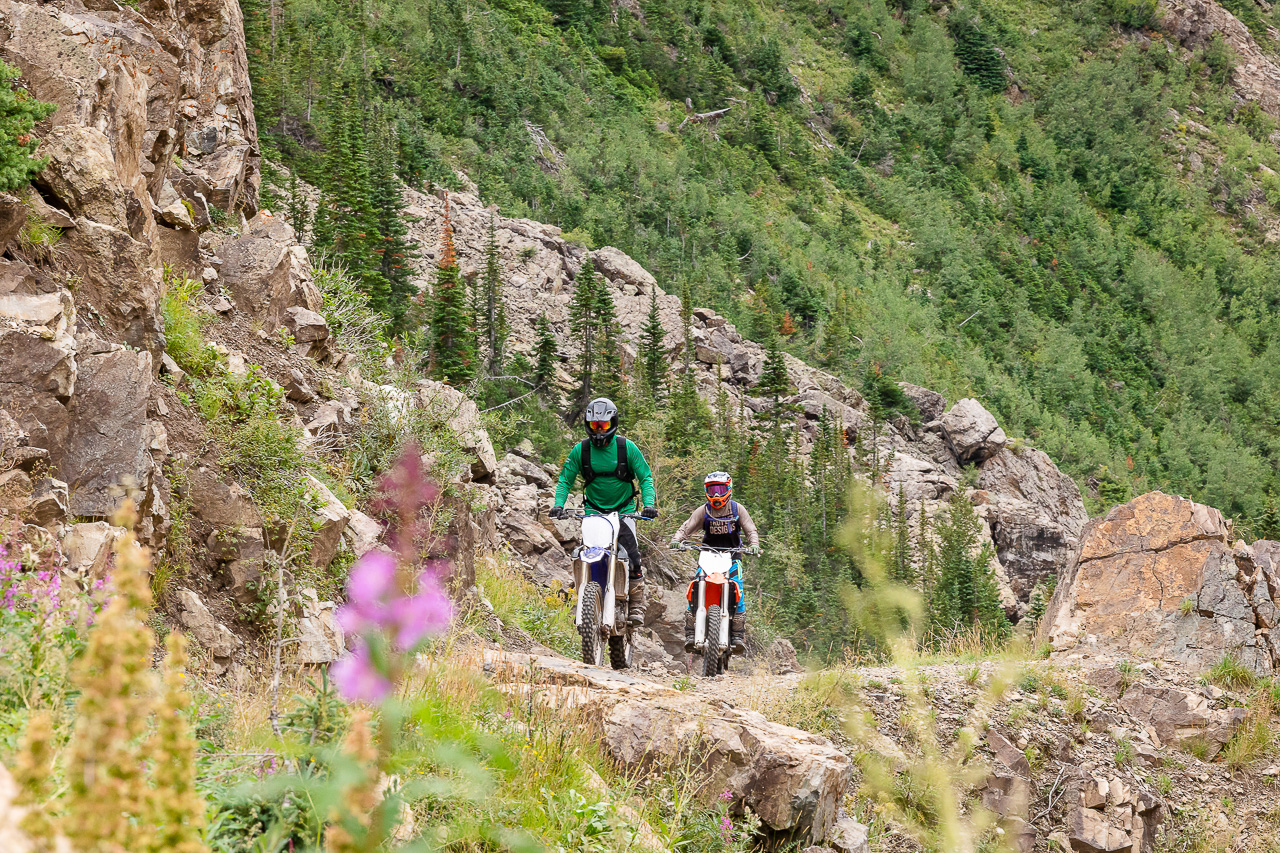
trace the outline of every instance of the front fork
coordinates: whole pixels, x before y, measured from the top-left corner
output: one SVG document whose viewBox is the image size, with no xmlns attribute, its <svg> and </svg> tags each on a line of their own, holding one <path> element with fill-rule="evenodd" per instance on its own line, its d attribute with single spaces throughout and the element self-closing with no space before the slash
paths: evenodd
<svg viewBox="0 0 1280 853">
<path fill-rule="evenodd" d="M 705 579 L 699 579 L 697 582 L 698 593 L 697 594 L 697 603 L 695 615 L 695 647 L 702 648 L 705 642 L 706 622 L 705 589 L 706 585 Z"/>
</svg>

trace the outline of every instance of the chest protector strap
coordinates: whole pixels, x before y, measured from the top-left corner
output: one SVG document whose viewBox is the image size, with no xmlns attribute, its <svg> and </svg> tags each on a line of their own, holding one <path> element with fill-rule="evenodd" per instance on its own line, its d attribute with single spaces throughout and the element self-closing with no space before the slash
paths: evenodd
<svg viewBox="0 0 1280 853">
<path fill-rule="evenodd" d="M 710 537 L 731 537 L 734 543 L 733 547 L 737 547 L 739 539 L 738 521 L 739 515 L 739 505 L 734 501 L 730 501 L 730 516 L 718 517 L 711 515 L 712 507 L 708 504 L 705 509 L 703 522 L 704 542 Z"/>
<path fill-rule="evenodd" d="M 597 477 L 604 476 L 613 477 L 625 482 L 633 482 L 634 476 L 627 461 L 626 440 L 622 435 L 616 435 L 617 465 L 613 472 L 600 473 L 594 470 L 591 463 L 591 443 L 589 439 L 583 440 L 580 444 L 581 475 L 586 485 L 590 485 Z"/>
</svg>

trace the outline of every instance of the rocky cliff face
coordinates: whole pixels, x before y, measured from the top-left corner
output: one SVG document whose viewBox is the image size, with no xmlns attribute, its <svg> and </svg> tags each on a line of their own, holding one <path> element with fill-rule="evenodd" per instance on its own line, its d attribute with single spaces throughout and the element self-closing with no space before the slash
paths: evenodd
<svg viewBox="0 0 1280 853">
<path fill-rule="evenodd" d="M 803 452 L 811 446 L 821 413 L 840 419 L 851 447 L 861 442 L 889 464 L 881 484 L 895 501 L 900 489 L 913 527 L 921 511 L 934 516 L 954 493 L 962 493 L 974 503 L 984 521 L 983 537 L 992 544 L 1008 610 L 1022 610 L 1036 584 L 1069 561 L 1087 517 L 1078 488 L 1042 452 L 1011 444 L 992 416 L 974 399 L 961 400 L 950 408 L 940 394 L 911 385 L 904 388 L 922 413 L 920 426 L 903 417 L 875 429 L 865 400 L 838 378 L 787 355 L 788 376 L 798 392 L 790 401 L 800 410 L 796 422 Z M 651 274 L 621 251 L 608 246 L 592 251 L 565 241 L 555 226 L 499 216 L 469 192 L 449 194 L 457 248 L 464 277 L 473 279 L 481 268 L 491 215 L 504 271 L 511 348 L 529 355 L 534 341 L 533 324 L 544 311 L 557 335 L 567 365 L 581 350 L 569 326 L 569 305 L 578 273 L 587 262 L 610 284 L 624 339 L 624 361 L 631 362 L 652 292 L 656 294 L 668 352 L 674 357 L 683 342 L 679 298 L 664 292 Z M 755 390 L 763 368 L 765 350 L 709 309 L 694 309 L 692 335 L 697 386 L 705 400 L 714 401 L 723 390 L 731 415 L 744 410 L 750 419 L 769 405 Z M 513 503 L 491 494 L 491 503 L 516 539 L 516 548 L 533 561 L 565 564 L 555 538 L 564 532 L 536 519 L 549 505 L 547 484 L 526 476 L 527 493 Z M 427 286 L 440 239 L 444 209 L 443 196 L 408 192 L 413 234 L 423 258 L 418 285 Z M 977 468 L 977 489 L 963 486 L 965 468 Z M 570 376 L 565 370 L 560 377 L 567 388 Z M 677 357 L 673 369 L 684 369 Z"/>
<path fill-rule="evenodd" d="M 1260 674 L 1268 674 L 1280 667 L 1280 636 L 1275 635 L 1280 597 L 1280 543 L 1262 540 L 1249 545 L 1231 540 L 1232 526 L 1216 509 L 1154 491 L 1117 508 L 1086 526 L 1077 558 L 1065 572 L 1043 620 L 1047 636 L 1057 649 L 1103 649 L 1137 657 L 1163 659 L 1205 670 L 1230 655 Z"/>
</svg>

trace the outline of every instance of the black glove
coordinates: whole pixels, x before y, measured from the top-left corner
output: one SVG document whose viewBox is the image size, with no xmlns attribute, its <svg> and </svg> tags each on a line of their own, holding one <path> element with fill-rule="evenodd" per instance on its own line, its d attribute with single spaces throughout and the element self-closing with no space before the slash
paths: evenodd
<svg viewBox="0 0 1280 853">
<path fill-rule="evenodd" d="M 642 509 L 641 515 L 644 519 L 655 519 L 658 517 L 659 513 L 656 507 L 647 506 Z"/>
<path fill-rule="evenodd" d="M 548 511 L 549 518 L 554 519 L 562 519 L 565 515 L 565 508 L 562 506 L 553 506 Z"/>
</svg>

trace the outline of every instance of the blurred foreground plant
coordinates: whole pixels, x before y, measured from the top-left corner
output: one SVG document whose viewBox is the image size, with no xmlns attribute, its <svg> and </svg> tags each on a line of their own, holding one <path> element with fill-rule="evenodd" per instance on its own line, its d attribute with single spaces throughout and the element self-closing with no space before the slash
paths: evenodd
<svg viewBox="0 0 1280 853">
<path fill-rule="evenodd" d="M 79 853 L 197 853 L 206 849 L 201 837 L 206 806 L 195 788 L 195 744 L 185 714 L 190 703 L 183 685 L 185 658 L 183 635 L 170 633 L 164 691 L 160 694 L 151 661 L 156 638 L 145 622 L 152 600 L 148 582 L 149 554 L 129 533 L 117 542 L 113 596 L 88 634 L 87 645 L 74 670 L 72 684 L 81 691 L 70 741 L 61 756 L 54 747 L 52 718 L 38 713 L 28 725 L 17 762 L 22 804 L 32 807 L 22 825 L 42 850 L 54 845 L 57 834 L 65 836 Z M 56 800 L 52 783 L 62 762 L 65 793 Z M 114 521 L 131 530 L 135 518 L 127 506 Z"/>
<path fill-rule="evenodd" d="M 1003 849 L 1004 837 L 995 832 L 995 817 L 970 794 L 989 771 L 975 755 L 976 733 L 986 727 L 991 707 L 1010 681 L 1010 675 L 998 673 L 952 742 L 943 742 L 926 691 L 920 638 L 927 632 L 929 620 L 918 591 L 891 580 L 880 555 L 892 553 L 886 533 L 876 520 L 881 517 L 880 495 L 856 480 L 849 493 L 849 512 L 841 539 L 862 572 L 864 585 L 845 589 L 846 605 L 859 628 L 884 648 L 900 675 L 906 703 L 899 724 L 907 731 L 901 741 L 915 745 L 917 755 L 897 763 L 875 747 L 874 718 L 868 713 L 849 714 L 850 738 L 866 747 L 860 760 L 865 791 L 878 803 L 877 809 L 905 828 L 925 849 L 958 853 Z"/>
</svg>

